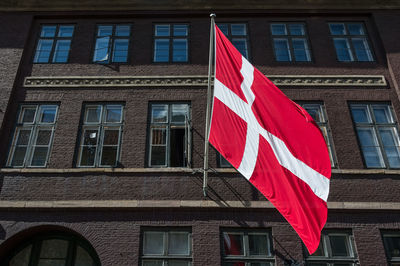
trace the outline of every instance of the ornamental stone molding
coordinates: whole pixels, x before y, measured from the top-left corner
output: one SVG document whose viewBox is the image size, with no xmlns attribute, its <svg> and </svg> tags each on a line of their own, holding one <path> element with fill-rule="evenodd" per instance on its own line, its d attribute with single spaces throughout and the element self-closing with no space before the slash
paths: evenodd
<svg viewBox="0 0 400 266">
<path fill-rule="evenodd" d="M 187 87 L 196 86 L 207 86 L 207 76 L 196 76 L 191 76 L 78 76 L 26 77 L 24 83 L 24 87 L 29 88 L 106 88 L 127 87 L 178 87 L 183 86 Z M 276 86 L 320 86 L 343 87 L 343 86 L 356 87 L 362 86 L 383 87 L 388 86 L 383 75 L 269 75 L 268 77 Z"/>
</svg>

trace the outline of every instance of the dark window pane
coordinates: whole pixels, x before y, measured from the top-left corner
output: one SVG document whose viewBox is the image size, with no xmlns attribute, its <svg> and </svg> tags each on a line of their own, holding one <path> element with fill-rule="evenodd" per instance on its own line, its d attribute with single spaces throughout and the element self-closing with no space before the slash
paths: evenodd
<svg viewBox="0 0 400 266">
<path fill-rule="evenodd" d="M 28 145 L 30 137 L 31 131 L 31 129 L 20 129 L 18 132 L 18 138 L 16 142 L 16 145 Z"/>
<path fill-rule="evenodd" d="M 332 256 L 336 257 L 337 256 L 350 256 L 350 254 L 346 236 L 336 236 L 330 235 L 329 238 L 331 246 L 332 254 Z"/>
<path fill-rule="evenodd" d="M 191 265 L 188 261 L 176 260 L 168 260 L 168 266 L 187 266 Z"/>
<path fill-rule="evenodd" d="M 113 54 L 113 62 L 127 62 L 128 52 L 129 40 L 127 39 L 117 39 L 114 41 Z"/>
<path fill-rule="evenodd" d="M 361 23 L 348 23 L 347 26 L 348 30 L 350 35 L 363 35 L 365 34 L 363 26 Z"/>
<path fill-rule="evenodd" d="M 271 263 L 267 262 L 254 262 L 250 263 L 250 266 L 271 266 Z"/>
<path fill-rule="evenodd" d="M 219 29 L 223 32 L 224 35 L 228 36 L 229 32 L 228 31 L 228 24 L 218 24 Z"/>
<path fill-rule="evenodd" d="M 387 251 L 389 255 L 391 258 L 396 257 L 400 257 L 400 236 L 394 236 L 390 237 L 385 237 L 385 241 L 387 245 Z"/>
<path fill-rule="evenodd" d="M 185 129 L 183 128 L 175 128 L 170 130 L 170 166 L 175 167 L 181 167 L 185 166 L 185 156 L 184 158 L 185 152 Z"/>
<path fill-rule="evenodd" d="M 86 250 L 79 246 L 78 245 L 76 252 L 76 257 L 74 266 L 93 266 L 95 265 L 93 260 Z"/>
<path fill-rule="evenodd" d="M 164 128 L 157 129 L 155 128 L 153 129 L 152 130 L 152 140 L 151 144 L 154 145 L 165 145 L 166 143 L 166 129 Z"/>
<path fill-rule="evenodd" d="M 287 35 L 286 26 L 285 24 L 271 24 L 271 31 L 272 35 Z"/>
<path fill-rule="evenodd" d="M 31 165 L 34 166 L 45 166 L 46 164 L 48 149 L 48 147 L 35 147 L 33 153 Z"/>
<path fill-rule="evenodd" d="M 40 37 L 55 37 L 56 29 L 57 28 L 54 24 L 54 26 L 42 26 L 41 34 Z"/>
<path fill-rule="evenodd" d="M 59 239 L 52 239 L 50 240 L 46 240 L 42 241 L 40 256 L 40 258 L 49 258 L 53 259 L 58 258 L 66 258 L 67 254 L 68 245 L 68 241 Z"/>
<path fill-rule="evenodd" d="M 164 252 L 164 244 L 163 246 L 164 240 L 164 233 L 162 232 L 145 232 L 144 235 L 144 242 L 143 253 L 146 255 L 162 255 Z"/>
<path fill-rule="evenodd" d="M 188 255 L 190 254 L 189 245 L 189 234 L 186 232 L 170 232 L 168 238 L 168 254 L 171 255 Z"/>
<path fill-rule="evenodd" d="M 364 38 L 352 38 L 352 41 L 355 53 L 356 56 L 358 61 L 373 61 L 372 55 L 369 48 L 367 40 Z"/>
<path fill-rule="evenodd" d="M 127 37 L 130 36 L 130 25 L 117 25 L 116 28 L 115 35 L 118 36 L 123 36 Z"/>
<path fill-rule="evenodd" d="M 56 44 L 55 49 L 53 60 L 53 62 L 67 62 L 70 48 L 71 41 L 69 40 L 58 40 Z"/>
<path fill-rule="evenodd" d="M 36 143 L 34 144 L 39 145 L 48 145 L 50 142 L 52 131 L 53 130 L 39 130 L 37 134 Z"/>
<path fill-rule="evenodd" d="M 119 130 L 117 129 L 105 129 L 104 132 L 104 136 L 103 145 L 118 145 L 119 141 Z"/>
<path fill-rule="evenodd" d="M 170 36 L 170 26 L 168 25 L 156 25 L 155 28 L 155 36 Z"/>
<path fill-rule="evenodd" d="M 176 62 L 186 62 L 188 59 L 187 53 L 188 49 L 187 44 L 187 39 L 174 39 L 173 42 L 173 61 Z"/>
<path fill-rule="evenodd" d="M 185 123 L 187 115 L 188 115 L 188 109 L 186 104 L 173 104 L 172 107 L 172 115 L 171 122 L 177 123 L 181 123 L 181 124 Z"/>
<path fill-rule="evenodd" d="M 103 147 L 101 163 L 101 165 L 106 165 L 113 166 L 116 164 L 117 158 L 117 147 L 115 146 L 110 146 L 112 147 L 106 146 L 108 147 Z"/>
<path fill-rule="evenodd" d="M 288 25 L 289 29 L 290 35 L 297 35 L 295 36 L 299 35 L 300 36 L 305 35 L 305 31 L 304 26 L 303 24 L 290 24 Z"/>
<path fill-rule="evenodd" d="M 334 43 L 337 54 L 337 57 L 339 61 L 353 61 L 353 58 L 348 41 L 347 39 L 334 39 Z"/>
<path fill-rule="evenodd" d="M 40 114 L 39 112 L 40 117 L 39 121 L 42 123 L 54 123 L 55 121 L 55 117 L 57 109 L 57 107 L 55 106 L 42 106 L 40 109 Z"/>
<path fill-rule="evenodd" d="M 351 106 L 351 110 L 353 118 L 355 123 L 371 123 L 372 121 L 370 116 L 366 105 L 362 105 L 364 106 Z"/>
<path fill-rule="evenodd" d="M 112 32 L 113 26 L 109 25 L 110 26 L 99 26 L 98 29 L 97 35 L 98 37 L 111 36 L 112 34 Z"/>
<path fill-rule="evenodd" d="M 53 44 L 53 40 L 48 40 L 40 39 L 38 42 L 36 51 L 34 59 L 35 64 L 36 63 L 46 63 L 50 60 L 49 59 Z"/>
<path fill-rule="evenodd" d="M 100 106 L 96 106 L 94 107 L 87 107 L 86 110 L 86 118 L 85 122 L 90 123 L 96 123 L 100 122 L 101 111 L 101 107 Z"/>
<path fill-rule="evenodd" d="M 245 266 L 245 262 L 237 261 L 235 262 L 225 262 L 224 261 L 223 266 Z"/>
<path fill-rule="evenodd" d="M 166 164 L 166 157 L 165 159 L 166 153 L 166 146 L 152 146 L 151 149 L 151 165 L 154 166 L 165 166 Z"/>
<path fill-rule="evenodd" d="M 90 146 L 89 147 L 85 146 L 83 147 L 82 148 L 82 152 L 81 157 L 80 166 L 93 166 L 94 164 L 96 149 L 96 147 Z"/>
<path fill-rule="evenodd" d="M 15 147 L 15 148 L 12 161 L 11 164 L 11 166 L 23 166 L 25 156 L 27 147 Z"/>
<path fill-rule="evenodd" d="M 30 123 L 34 122 L 35 115 L 36 111 L 36 108 L 32 108 L 28 107 L 29 108 L 22 108 L 22 117 L 21 122 L 24 123 Z"/>
<path fill-rule="evenodd" d="M 163 266 L 163 261 L 161 260 L 143 260 L 143 266 Z"/>
<path fill-rule="evenodd" d="M 106 109 L 106 121 L 104 122 L 111 123 L 117 123 L 121 122 L 122 114 L 122 107 L 120 106 L 107 106 Z"/>
<path fill-rule="evenodd" d="M 250 255 L 263 255 L 267 256 L 269 255 L 268 244 L 268 240 L 266 235 L 254 235 L 250 234 L 248 235 L 249 245 L 249 249 Z"/>
<path fill-rule="evenodd" d="M 98 62 L 108 62 L 109 58 L 109 49 L 110 37 L 104 37 L 100 38 L 97 38 L 95 48 L 94 54 L 93 61 Z"/>
<path fill-rule="evenodd" d="M 32 245 L 29 245 L 14 256 L 10 261 L 9 266 L 28 266 L 31 253 Z"/>
<path fill-rule="evenodd" d="M 225 255 L 244 255 L 243 246 L 243 236 L 238 234 L 223 233 L 224 247 Z"/>
<path fill-rule="evenodd" d="M 393 123 L 393 119 L 390 111 L 389 106 L 385 106 L 375 105 L 371 107 L 373 107 L 373 112 L 375 117 L 375 121 L 378 123 Z"/>
<path fill-rule="evenodd" d="M 92 129 L 94 130 L 85 130 L 84 135 L 84 139 L 83 144 L 86 145 L 97 145 L 98 135 L 98 130 Z"/>
<path fill-rule="evenodd" d="M 168 105 L 152 105 L 152 120 L 151 118 L 152 123 L 163 123 L 168 122 Z"/>
<path fill-rule="evenodd" d="M 72 25 L 63 25 L 65 26 L 60 26 L 59 28 L 58 37 L 72 37 L 73 35 L 74 30 L 74 26 Z"/>
<path fill-rule="evenodd" d="M 40 259 L 38 263 L 38 266 L 65 266 L 65 260 L 51 259 Z"/>
<path fill-rule="evenodd" d="M 279 61 L 291 61 L 291 59 L 289 49 L 288 40 L 286 39 L 274 39 L 274 45 L 276 60 Z"/>
<path fill-rule="evenodd" d="M 236 36 L 234 35 L 239 36 L 243 36 L 247 35 L 246 29 L 246 25 L 244 24 L 232 24 L 231 27 L 231 35 Z"/>
<path fill-rule="evenodd" d="M 187 36 L 188 34 L 188 26 L 186 25 L 175 25 L 173 26 L 174 32 L 174 36 Z"/>
<path fill-rule="evenodd" d="M 169 39 L 156 39 L 155 41 L 154 60 L 156 62 L 168 62 L 169 60 Z"/>
<path fill-rule="evenodd" d="M 344 35 L 346 34 L 346 30 L 345 29 L 344 24 L 329 24 L 331 34 L 334 35 Z"/>
<path fill-rule="evenodd" d="M 233 40 L 232 38 L 232 43 L 239 52 L 246 58 L 248 58 L 247 41 L 246 39 L 242 39 L 234 38 Z"/>
</svg>

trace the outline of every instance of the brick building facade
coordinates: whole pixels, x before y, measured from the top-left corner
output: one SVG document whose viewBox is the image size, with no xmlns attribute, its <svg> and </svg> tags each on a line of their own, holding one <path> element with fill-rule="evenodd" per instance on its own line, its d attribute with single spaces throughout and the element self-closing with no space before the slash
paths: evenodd
<svg viewBox="0 0 400 266">
<path fill-rule="evenodd" d="M 400 116 L 399 86 L 400 80 L 400 15 L 398 1 L 284 1 L 238 1 L 233 4 L 226 1 L 185 1 L 112 1 L 57 1 L 6 1 L 0 4 L 0 85 L 0 265 L 301 265 L 400 265 L 400 162 L 398 127 Z M 216 21 L 257 68 L 278 85 L 287 96 L 315 113 L 330 142 L 332 161 L 331 190 L 328 201 L 328 220 L 323 233 L 322 245 L 315 256 L 308 256 L 299 237 L 272 205 L 232 168 L 226 166 L 212 148 L 210 156 L 209 190 L 205 198 L 202 189 L 202 175 L 209 41 L 210 11 L 217 12 Z"/>
</svg>

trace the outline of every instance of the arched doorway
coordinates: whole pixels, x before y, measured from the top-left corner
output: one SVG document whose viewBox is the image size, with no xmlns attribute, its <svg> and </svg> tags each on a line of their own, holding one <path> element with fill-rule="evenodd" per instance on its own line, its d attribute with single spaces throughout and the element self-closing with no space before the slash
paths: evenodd
<svg viewBox="0 0 400 266">
<path fill-rule="evenodd" d="M 53 232 L 42 232 L 20 242 L 20 244 L 8 255 L 5 265 L 12 266 L 100 266 L 100 262 L 95 251 L 88 241 L 76 234 L 63 232 L 51 231 Z"/>
</svg>

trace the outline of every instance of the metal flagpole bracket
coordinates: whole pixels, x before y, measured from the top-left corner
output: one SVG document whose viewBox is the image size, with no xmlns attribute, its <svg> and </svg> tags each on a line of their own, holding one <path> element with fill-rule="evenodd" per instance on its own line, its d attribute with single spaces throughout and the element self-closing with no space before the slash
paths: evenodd
<svg viewBox="0 0 400 266">
<path fill-rule="evenodd" d="M 208 139 L 209 135 L 210 120 L 211 102 L 212 98 L 211 91 L 211 80 L 212 72 L 213 52 L 214 30 L 215 20 L 216 14 L 212 13 L 210 15 L 211 20 L 210 27 L 210 38 L 209 59 L 208 78 L 207 101 L 206 116 L 205 135 L 204 156 L 203 179 L 203 194 L 205 198 L 207 195 L 208 167 L 208 161 L 209 143 Z"/>
</svg>

